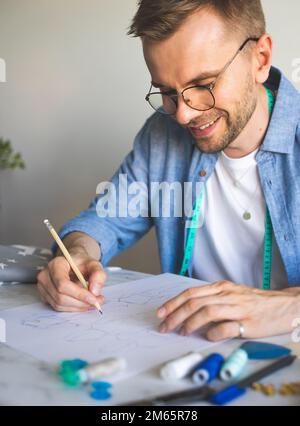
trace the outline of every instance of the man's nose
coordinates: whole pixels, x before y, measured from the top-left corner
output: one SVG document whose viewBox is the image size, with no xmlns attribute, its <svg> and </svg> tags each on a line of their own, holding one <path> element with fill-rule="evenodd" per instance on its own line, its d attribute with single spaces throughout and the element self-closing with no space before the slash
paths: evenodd
<svg viewBox="0 0 300 426">
<path fill-rule="evenodd" d="M 179 125 L 186 126 L 192 122 L 203 114 L 203 112 L 193 109 L 187 105 L 181 95 L 178 98 L 177 110 L 175 116 L 175 118 Z"/>
</svg>

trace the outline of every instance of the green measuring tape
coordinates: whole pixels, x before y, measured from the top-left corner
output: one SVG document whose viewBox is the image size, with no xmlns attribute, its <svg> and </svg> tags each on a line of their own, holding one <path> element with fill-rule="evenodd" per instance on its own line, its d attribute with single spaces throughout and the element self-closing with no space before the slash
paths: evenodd
<svg viewBox="0 0 300 426">
<path fill-rule="evenodd" d="M 273 229 L 270 215 L 268 207 L 266 207 L 265 229 L 264 250 L 263 274 L 263 290 L 270 290 L 271 286 L 271 280 L 272 258 L 273 232 Z M 275 103 L 275 98 L 271 90 L 266 87 L 265 88 L 268 96 L 268 100 L 269 114 L 272 114 Z"/>
<path fill-rule="evenodd" d="M 193 254 L 196 236 L 198 230 L 197 226 L 199 222 L 201 211 L 203 205 L 205 193 L 205 189 L 203 189 L 197 201 L 194 209 L 190 227 L 188 233 L 182 266 L 180 272 L 180 276 L 185 276 L 188 271 Z M 271 286 L 272 253 L 273 228 L 269 211 L 267 206 L 266 210 L 265 225 L 264 252 L 263 273 L 263 290 L 269 290 Z M 275 103 L 275 99 L 273 93 L 266 87 L 265 87 L 268 97 L 269 112 L 271 116 Z"/>
<path fill-rule="evenodd" d="M 191 225 L 189 229 L 188 237 L 183 261 L 181 270 L 180 275 L 185 276 L 188 270 L 191 259 L 193 254 L 194 244 L 196 236 L 198 230 L 197 226 L 199 221 L 201 210 L 203 204 L 205 193 L 205 189 L 203 189 L 197 201 L 196 200 L 196 205 L 194 210 L 193 212 L 193 216 L 191 221 Z"/>
</svg>

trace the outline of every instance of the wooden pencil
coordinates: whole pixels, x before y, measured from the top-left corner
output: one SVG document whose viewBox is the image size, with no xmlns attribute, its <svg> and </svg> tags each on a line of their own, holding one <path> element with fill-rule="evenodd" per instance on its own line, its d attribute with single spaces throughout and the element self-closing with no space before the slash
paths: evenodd
<svg viewBox="0 0 300 426">
<path fill-rule="evenodd" d="M 44 223 L 48 229 L 51 234 L 62 252 L 76 276 L 83 286 L 84 288 L 88 290 L 88 284 L 77 266 L 71 256 L 64 244 L 55 230 L 47 218 L 46 220 L 45 218 Z M 103 314 L 99 303 L 97 301 L 94 306 L 95 306 L 98 311 L 102 314 Z"/>
</svg>

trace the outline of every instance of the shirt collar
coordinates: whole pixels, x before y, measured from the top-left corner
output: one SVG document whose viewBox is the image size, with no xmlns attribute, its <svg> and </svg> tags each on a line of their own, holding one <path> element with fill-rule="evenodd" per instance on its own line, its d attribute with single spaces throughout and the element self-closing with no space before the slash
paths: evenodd
<svg viewBox="0 0 300 426">
<path fill-rule="evenodd" d="M 287 78 L 279 70 L 272 66 L 269 78 L 265 84 L 271 89 L 277 91 L 276 101 L 268 130 L 261 148 L 262 151 L 268 151 L 286 154 L 292 153 L 295 140 L 296 131 L 299 124 L 300 110 L 300 95 Z"/>
</svg>

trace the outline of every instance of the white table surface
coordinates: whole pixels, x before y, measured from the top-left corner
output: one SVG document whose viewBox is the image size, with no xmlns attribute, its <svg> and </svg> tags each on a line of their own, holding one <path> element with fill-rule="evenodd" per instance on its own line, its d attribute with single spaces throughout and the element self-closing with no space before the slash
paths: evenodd
<svg viewBox="0 0 300 426">
<path fill-rule="evenodd" d="M 86 389 L 78 388 L 69 388 L 59 381 L 52 367 L 26 354 L 20 352 L 0 343 L 0 405 L 111 405 L 124 404 L 141 399 L 152 397 L 193 387 L 191 381 L 187 379 L 179 382 L 166 383 L 159 377 L 157 368 L 148 371 L 114 385 L 112 391 L 113 397 L 105 402 L 96 401 L 90 398 Z M 0 310 L 38 302 L 39 300 L 36 286 L 28 284 L 12 285 L 7 284 L 0 287 Z M 245 396 L 230 405 L 249 405 L 253 406 L 266 405 L 300 405 L 300 396 L 283 397 L 279 395 L 272 397 L 268 397 L 256 392 L 249 390 Z M 278 386 L 283 383 L 296 381 L 300 381 L 300 363 L 298 359 L 293 365 L 265 379 L 263 383 L 271 383 Z M 150 275 L 130 271 L 122 270 L 120 271 L 109 272 L 107 285 L 113 285 L 117 283 L 130 281 L 144 278 Z M 225 356 L 242 343 L 238 339 L 217 345 L 213 350 L 221 353 Z M 291 335 L 287 335 L 263 340 L 280 344 L 291 344 Z M 263 365 L 261 363 L 249 366 L 250 370 Z M 205 402 L 196 405 L 207 405 Z"/>
</svg>

